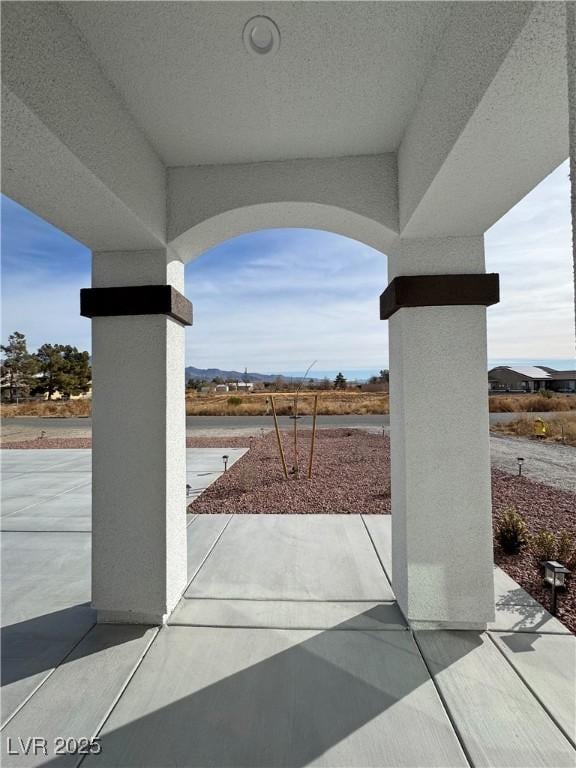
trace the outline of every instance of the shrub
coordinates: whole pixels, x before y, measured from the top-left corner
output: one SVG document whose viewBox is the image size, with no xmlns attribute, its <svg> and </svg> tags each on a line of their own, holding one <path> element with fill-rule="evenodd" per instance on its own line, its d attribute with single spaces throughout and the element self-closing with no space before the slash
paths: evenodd
<svg viewBox="0 0 576 768">
<path fill-rule="evenodd" d="M 534 555 L 539 562 L 556 559 L 557 553 L 557 542 L 555 534 L 547 530 L 542 530 L 531 538 L 530 547 Z"/>
<path fill-rule="evenodd" d="M 527 526 L 522 517 L 513 506 L 503 512 L 498 518 L 496 526 L 496 539 L 504 551 L 509 554 L 517 554 L 524 545 L 528 543 Z"/>
<path fill-rule="evenodd" d="M 576 543 L 568 531 L 564 530 L 559 534 L 557 545 L 556 557 L 559 562 L 563 564 L 571 570 L 572 570 L 576 564 Z"/>
<path fill-rule="evenodd" d="M 230 396 L 227 401 L 229 406 L 238 406 L 242 404 L 242 398 L 237 396 Z"/>
</svg>

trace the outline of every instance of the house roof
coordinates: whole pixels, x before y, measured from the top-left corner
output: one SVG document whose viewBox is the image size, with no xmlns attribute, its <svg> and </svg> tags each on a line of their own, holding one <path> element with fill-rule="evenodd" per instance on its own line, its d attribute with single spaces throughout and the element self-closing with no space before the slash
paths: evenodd
<svg viewBox="0 0 576 768">
<path fill-rule="evenodd" d="M 499 366 L 490 370 L 488 375 L 492 375 L 500 370 L 515 373 L 525 379 L 540 380 L 569 380 L 576 379 L 576 370 L 559 371 L 547 366 L 513 365 L 515 366 Z"/>
</svg>

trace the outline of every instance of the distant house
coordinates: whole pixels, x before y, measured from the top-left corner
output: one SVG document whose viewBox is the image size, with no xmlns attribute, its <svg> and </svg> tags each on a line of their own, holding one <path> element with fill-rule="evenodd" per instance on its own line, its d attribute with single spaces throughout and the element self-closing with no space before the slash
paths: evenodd
<svg viewBox="0 0 576 768">
<path fill-rule="evenodd" d="M 229 387 L 228 384 L 216 384 L 215 388 L 214 386 L 214 391 L 218 393 L 227 392 L 229 391 Z"/>
<path fill-rule="evenodd" d="M 248 392 L 253 391 L 255 385 L 251 382 L 246 382 L 241 381 L 237 382 L 229 382 L 228 385 L 229 391 L 243 391 Z"/>
<path fill-rule="evenodd" d="M 499 366 L 492 369 L 488 372 L 489 391 L 494 392 L 537 392 L 543 390 L 571 393 L 576 393 L 576 370 L 561 371 L 545 366 Z"/>
</svg>

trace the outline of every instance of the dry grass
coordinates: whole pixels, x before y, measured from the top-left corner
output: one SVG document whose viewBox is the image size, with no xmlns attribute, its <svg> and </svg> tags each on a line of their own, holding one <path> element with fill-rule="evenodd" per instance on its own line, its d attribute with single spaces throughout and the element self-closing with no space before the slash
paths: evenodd
<svg viewBox="0 0 576 768">
<path fill-rule="evenodd" d="M 257 392 L 248 394 L 224 393 L 201 394 L 194 392 L 186 392 L 186 415 L 267 415 L 271 413 L 268 400 L 273 394 L 278 415 L 288 415 L 292 413 L 294 393 L 279 393 Z M 389 394 L 371 392 L 326 390 L 318 392 L 319 399 L 318 410 L 319 415 L 389 414 Z M 520 395 L 493 395 L 489 397 L 490 412 L 563 412 L 576 411 L 576 395 L 555 395 L 551 397 Z M 91 415 L 91 400 L 81 400 L 25 403 L 18 405 L 2 404 L 2 417 L 29 416 L 79 417 Z M 312 413 L 314 393 L 304 391 L 299 398 L 299 412 L 308 415 Z"/>
<path fill-rule="evenodd" d="M 293 409 L 294 393 L 261 393 L 257 392 L 245 395 L 232 393 L 209 394 L 186 393 L 186 415 L 271 415 L 270 396 L 274 397 L 277 415 L 290 415 Z M 342 392 L 332 390 L 319 392 L 318 415 L 375 414 L 389 414 L 388 394 L 357 392 Z M 298 413 L 306 415 L 312 415 L 314 396 L 311 392 L 300 393 L 298 404 Z"/>
<path fill-rule="evenodd" d="M 576 446 L 576 413 L 563 413 L 554 418 L 546 419 L 547 434 L 546 441 L 565 442 L 566 444 Z M 527 417 L 520 417 L 510 422 L 492 425 L 491 430 L 503 434 L 513 435 L 521 437 L 532 437 L 534 434 L 534 419 Z"/>
<path fill-rule="evenodd" d="M 7 418 L 15 416 L 39 416 L 44 417 L 48 416 L 57 417 L 87 417 L 91 415 L 91 399 L 78 399 L 80 400 L 58 401 L 42 401 L 28 402 L 16 405 L 14 404 L 2 404 L 1 413 L 2 417 Z"/>
<path fill-rule="evenodd" d="M 555 394 L 550 397 L 537 394 L 534 395 L 512 394 L 510 395 L 491 395 L 489 398 L 490 408 L 490 412 L 496 413 L 503 412 L 559 412 L 576 410 L 576 395 L 564 394 Z"/>
</svg>

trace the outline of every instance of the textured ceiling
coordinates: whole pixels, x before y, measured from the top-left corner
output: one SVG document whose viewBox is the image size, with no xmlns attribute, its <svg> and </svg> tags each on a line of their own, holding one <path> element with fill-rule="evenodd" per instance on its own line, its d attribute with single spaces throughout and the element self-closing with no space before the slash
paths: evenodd
<svg viewBox="0 0 576 768">
<path fill-rule="evenodd" d="M 433 60 L 450 12 L 460 3 L 426 2 L 235 2 L 65 2 L 63 6 L 159 155 L 168 166 L 227 163 L 387 152 L 396 150 Z M 254 15 L 268 15 L 277 23 L 281 34 L 281 49 L 271 57 L 250 55 L 243 46 L 242 33 L 245 22 Z"/>
</svg>

